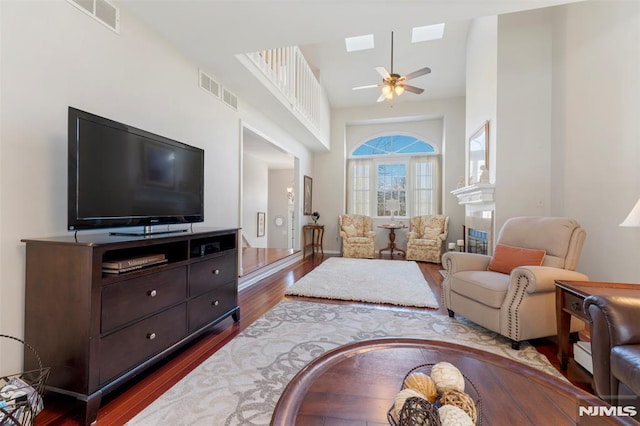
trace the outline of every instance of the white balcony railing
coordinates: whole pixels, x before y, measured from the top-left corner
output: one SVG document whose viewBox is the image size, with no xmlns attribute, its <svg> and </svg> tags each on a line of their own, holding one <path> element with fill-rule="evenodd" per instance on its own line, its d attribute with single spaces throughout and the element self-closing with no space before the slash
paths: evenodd
<svg viewBox="0 0 640 426">
<path fill-rule="evenodd" d="M 315 129 L 319 129 L 320 117 L 321 88 L 320 84 L 300 50 L 297 46 L 293 46 L 248 53 L 247 56 L 267 78 L 286 98 L 293 108 L 303 116 Z"/>
</svg>

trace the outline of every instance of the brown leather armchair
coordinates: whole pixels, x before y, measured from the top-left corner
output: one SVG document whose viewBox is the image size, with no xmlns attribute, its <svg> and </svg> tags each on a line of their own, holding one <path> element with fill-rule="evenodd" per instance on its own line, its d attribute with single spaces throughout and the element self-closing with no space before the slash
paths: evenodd
<svg viewBox="0 0 640 426">
<path fill-rule="evenodd" d="M 591 339 L 593 370 L 593 384 L 595 392 L 598 396 L 612 405 L 637 405 L 640 392 L 640 323 L 638 319 L 640 315 L 640 298 L 617 296 L 598 296 L 594 295 L 586 298 L 584 302 L 584 310 L 591 323 Z"/>
</svg>

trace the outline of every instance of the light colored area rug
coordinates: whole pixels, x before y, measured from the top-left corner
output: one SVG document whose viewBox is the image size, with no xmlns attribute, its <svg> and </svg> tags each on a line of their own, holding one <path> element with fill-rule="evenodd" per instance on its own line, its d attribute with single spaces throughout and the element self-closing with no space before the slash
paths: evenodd
<svg viewBox="0 0 640 426">
<path fill-rule="evenodd" d="M 345 300 L 419 307 L 438 308 L 438 303 L 416 262 L 412 261 L 399 261 L 372 259 L 359 259 L 336 257 L 330 257 L 298 281 L 286 291 L 286 295 Z"/>
<path fill-rule="evenodd" d="M 390 337 L 412 337 L 444 341 L 471 346 L 525 363 L 557 377 L 561 377 L 544 356 L 524 341 L 519 351 L 512 350 L 509 341 L 472 323 L 423 310 L 347 304 L 318 303 L 298 300 L 284 300 L 185 377 L 127 424 L 138 426 L 183 425 L 234 426 L 268 425 L 274 408 L 285 387 L 295 374 L 309 362 L 325 352 L 341 345 L 367 339 Z"/>
</svg>

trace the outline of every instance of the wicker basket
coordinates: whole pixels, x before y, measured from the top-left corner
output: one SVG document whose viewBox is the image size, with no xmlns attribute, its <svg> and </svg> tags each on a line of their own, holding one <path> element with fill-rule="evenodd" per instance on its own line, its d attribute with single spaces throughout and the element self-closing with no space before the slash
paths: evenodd
<svg viewBox="0 0 640 426">
<path fill-rule="evenodd" d="M 420 425 L 425 426 L 441 425 L 438 410 L 441 405 L 441 399 L 442 395 L 438 394 L 436 401 L 433 404 L 421 398 L 412 397 L 407 399 L 401 411 L 400 416 L 396 415 L 394 405 L 387 411 L 387 418 L 390 425 L 397 426 L 405 426 L 409 425 L 416 426 Z M 467 376 L 463 374 L 465 382 L 465 391 L 474 402 L 477 418 L 476 425 L 482 425 L 482 403 L 479 392 L 476 387 Z M 406 374 L 403 380 L 401 390 L 404 389 L 404 384 L 407 377 L 414 372 L 419 372 L 430 376 L 432 367 L 436 364 L 424 364 L 413 368 Z"/>
<path fill-rule="evenodd" d="M 40 368 L 33 370 L 4 376 L 0 378 L 0 425 L 8 425 L 25 426 L 34 424 L 36 415 L 42 410 L 44 405 L 42 397 L 47 379 L 49 375 L 49 368 L 43 368 L 41 360 L 34 348 L 20 339 L 11 336 L 0 334 L 0 337 L 10 339 L 18 342 L 27 347 L 36 358 Z"/>
</svg>

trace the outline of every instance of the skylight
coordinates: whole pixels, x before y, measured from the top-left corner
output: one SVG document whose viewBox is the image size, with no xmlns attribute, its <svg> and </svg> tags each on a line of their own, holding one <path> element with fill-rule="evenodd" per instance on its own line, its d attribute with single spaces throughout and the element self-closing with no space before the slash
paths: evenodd
<svg viewBox="0 0 640 426">
<path fill-rule="evenodd" d="M 418 27 L 413 28 L 412 33 L 412 43 L 441 39 L 443 36 L 445 24 L 441 22 L 441 24 L 430 25 L 426 26 Z"/>
<path fill-rule="evenodd" d="M 345 38 L 346 48 L 347 52 L 352 52 L 361 50 L 365 50 L 374 48 L 374 37 L 372 33 L 368 35 L 352 37 Z"/>
</svg>

